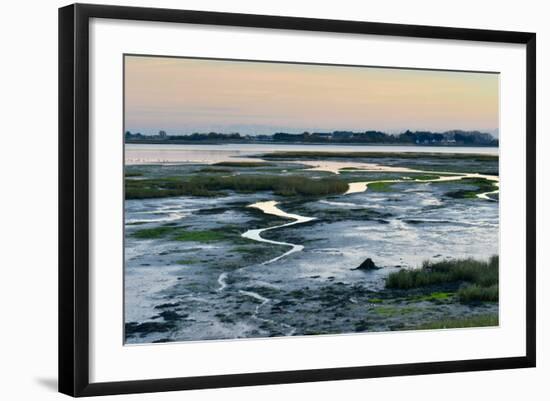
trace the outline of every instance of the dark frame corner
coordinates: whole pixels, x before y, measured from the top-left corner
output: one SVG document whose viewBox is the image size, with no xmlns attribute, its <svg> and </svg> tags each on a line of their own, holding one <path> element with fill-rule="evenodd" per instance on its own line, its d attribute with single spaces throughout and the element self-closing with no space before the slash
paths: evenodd
<svg viewBox="0 0 550 401">
<path fill-rule="evenodd" d="M 59 279 L 59 391 L 70 396 L 86 396 L 273 384 L 443 373 L 535 367 L 536 361 L 536 183 L 536 33 L 345 21 L 259 15 L 79 4 L 59 8 Z M 89 383 L 88 260 L 88 161 L 88 76 L 89 18 L 100 18 L 280 29 L 445 39 L 525 44 L 526 48 L 527 81 L 526 86 L 527 199 L 526 297 L 527 301 L 526 354 L 520 357 L 357 367 L 288 371 L 116 382 Z"/>
</svg>

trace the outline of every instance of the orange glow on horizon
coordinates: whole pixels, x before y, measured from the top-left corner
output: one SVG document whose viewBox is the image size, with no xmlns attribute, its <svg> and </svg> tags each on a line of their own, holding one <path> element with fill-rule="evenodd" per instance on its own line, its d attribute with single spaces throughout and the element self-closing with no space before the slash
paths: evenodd
<svg viewBox="0 0 550 401">
<path fill-rule="evenodd" d="M 208 132 L 240 132 L 244 134 L 265 134 L 281 130 L 289 132 L 347 130 L 362 131 L 374 129 L 389 132 L 399 132 L 407 129 L 441 131 L 456 129 L 493 131 L 499 127 L 499 74 L 419 70 L 234 61 L 176 58 L 125 56 L 125 127 L 132 132 L 155 133 L 161 129 L 173 133 Z"/>
</svg>

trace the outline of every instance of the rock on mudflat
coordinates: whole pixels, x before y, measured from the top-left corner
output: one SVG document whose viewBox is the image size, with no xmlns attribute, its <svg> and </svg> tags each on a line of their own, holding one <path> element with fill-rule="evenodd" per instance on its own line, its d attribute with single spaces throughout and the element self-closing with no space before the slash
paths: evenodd
<svg viewBox="0 0 550 401">
<path fill-rule="evenodd" d="M 377 270 L 381 268 L 377 266 L 376 266 L 372 259 L 371 258 L 367 258 L 364 262 L 361 263 L 361 265 L 354 269 L 352 270 L 361 270 L 366 271 Z"/>
</svg>

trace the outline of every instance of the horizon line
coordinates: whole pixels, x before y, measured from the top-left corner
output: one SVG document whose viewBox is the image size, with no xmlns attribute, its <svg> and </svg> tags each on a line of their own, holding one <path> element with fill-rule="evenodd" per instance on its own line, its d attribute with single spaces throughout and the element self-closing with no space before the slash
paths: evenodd
<svg viewBox="0 0 550 401">
<path fill-rule="evenodd" d="M 263 136 L 274 135 L 280 133 L 292 135 L 301 135 L 306 133 L 311 134 L 320 134 L 345 132 L 348 133 L 361 133 L 376 132 L 383 133 L 387 135 L 400 135 L 408 132 L 415 133 L 423 133 L 442 134 L 454 132 L 476 133 L 488 134 L 494 137 L 493 132 L 498 132 L 499 128 L 489 130 L 473 129 L 468 129 L 452 128 L 454 129 L 440 130 L 432 131 L 434 130 L 411 129 L 407 129 L 394 132 L 375 129 L 368 129 L 359 131 L 346 129 L 320 130 L 304 130 L 299 132 L 279 130 L 266 134 L 256 134 L 242 133 L 237 130 L 229 131 L 219 131 L 213 130 L 178 133 L 171 131 L 171 133 L 164 129 L 156 129 L 157 133 L 145 133 L 138 130 L 123 129 L 124 133 L 129 132 L 134 135 L 138 134 L 150 136 L 158 135 L 162 132 L 169 136 L 178 135 L 206 134 L 213 133 L 223 135 L 230 135 L 237 134 L 245 136 Z M 147 131 L 151 131 L 149 128 Z"/>
</svg>

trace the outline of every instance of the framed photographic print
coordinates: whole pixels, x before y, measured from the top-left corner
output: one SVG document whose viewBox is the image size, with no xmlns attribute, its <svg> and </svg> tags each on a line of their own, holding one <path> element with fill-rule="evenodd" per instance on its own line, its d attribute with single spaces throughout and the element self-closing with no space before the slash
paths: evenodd
<svg viewBox="0 0 550 401">
<path fill-rule="evenodd" d="M 82 396 L 533 367 L 535 360 L 535 33 L 530 33 L 224 13 L 77 4 L 59 9 L 59 390 L 65 394 Z"/>
</svg>

